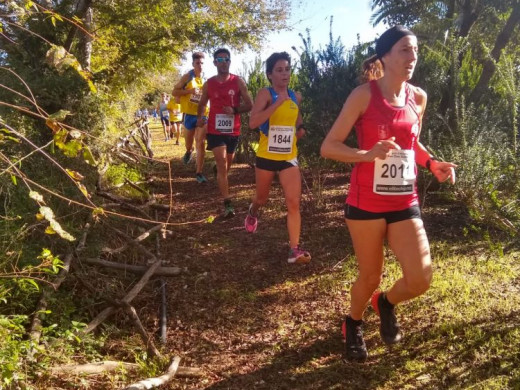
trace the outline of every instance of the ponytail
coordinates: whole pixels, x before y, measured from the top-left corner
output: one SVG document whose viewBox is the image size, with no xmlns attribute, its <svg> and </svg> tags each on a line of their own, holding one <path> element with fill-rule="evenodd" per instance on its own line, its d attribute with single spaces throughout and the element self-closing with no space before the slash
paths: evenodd
<svg viewBox="0 0 520 390">
<path fill-rule="evenodd" d="M 384 74 L 382 61 L 378 57 L 377 55 L 373 55 L 363 62 L 362 67 L 361 74 L 360 78 L 363 83 L 381 78 Z"/>
</svg>

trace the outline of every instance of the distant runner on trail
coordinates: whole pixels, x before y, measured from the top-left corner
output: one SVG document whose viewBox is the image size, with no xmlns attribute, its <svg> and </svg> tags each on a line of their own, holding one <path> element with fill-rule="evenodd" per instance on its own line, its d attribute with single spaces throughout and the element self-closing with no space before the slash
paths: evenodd
<svg viewBox="0 0 520 390">
<path fill-rule="evenodd" d="M 254 233 L 257 229 L 259 209 L 267 203 L 271 184 L 277 172 L 283 189 L 288 212 L 287 217 L 287 225 L 290 247 L 288 259 L 288 263 L 308 263 L 311 259 L 311 254 L 300 247 L 301 218 L 300 209 L 301 187 L 301 177 L 297 157 L 297 140 L 305 135 L 305 129 L 299 107 L 301 100 L 301 95 L 288 88 L 291 74 L 291 64 L 289 55 L 285 52 L 272 54 L 266 61 L 266 74 L 272 86 L 261 89 L 256 97 L 250 117 L 249 125 L 253 129 L 259 127 L 260 131 L 260 138 L 256 158 L 256 193 L 249 208 L 245 221 L 245 227 L 248 232 Z"/>
<path fill-rule="evenodd" d="M 205 56 L 203 52 L 196 52 L 192 54 L 192 61 L 193 69 L 181 77 L 179 81 L 174 87 L 171 95 L 180 97 L 181 110 L 184 114 L 185 142 L 186 148 L 186 152 L 182 159 L 186 165 L 191 161 L 193 149 L 193 144 L 195 139 L 196 161 L 196 179 L 198 183 L 204 183 L 208 181 L 203 174 L 203 170 L 205 151 L 206 125 L 197 128 L 197 111 L 202 91 L 202 87 L 204 83 L 202 72 L 202 68 Z"/>
<path fill-rule="evenodd" d="M 417 164 L 427 168 L 441 182 L 448 180 L 455 184 L 455 163 L 437 161 L 419 141 L 419 137 L 427 98 L 423 90 L 408 83 L 412 76 L 417 62 L 417 39 L 414 33 L 400 26 L 394 26 L 381 35 L 376 42 L 376 54 L 363 63 L 363 75 L 367 83 L 361 85 L 352 91 L 321 147 L 321 153 L 323 157 L 347 163 L 355 163 L 345 207 L 345 218 L 352 240 L 358 263 L 358 276 L 351 289 L 351 307 L 342 328 L 346 341 L 346 358 L 350 360 L 365 361 L 368 355 L 362 332 L 362 319 L 369 300 L 380 317 L 380 333 L 383 341 L 389 345 L 401 341 L 402 335 L 394 310 L 395 305 L 423 294 L 430 287 L 432 272 L 429 244 L 421 217 L 417 192 L 416 180 Z M 403 276 L 386 292 L 375 292 L 381 283 L 384 261 L 384 240 L 398 258 Z M 359 149 L 343 144 L 355 126 Z"/>
<path fill-rule="evenodd" d="M 230 64 L 230 52 L 223 47 L 215 51 L 213 64 L 217 67 L 218 74 L 209 79 L 203 86 L 202 93 L 198 108 L 198 117 L 197 126 L 200 127 L 204 125 L 203 115 L 209 99 L 210 105 L 209 117 L 207 125 L 207 149 L 213 152 L 216 164 L 218 185 L 224 202 L 224 218 L 235 216 L 229 192 L 228 174 L 238 145 L 241 125 L 240 114 L 251 111 L 252 101 L 245 82 L 239 77 L 229 72 Z"/>
<path fill-rule="evenodd" d="M 179 145 L 179 141 L 181 129 L 182 119 L 182 115 L 180 103 L 180 98 L 172 96 L 169 101 L 167 106 L 170 116 L 170 137 L 172 140 L 175 136 L 175 145 Z"/>
<path fill-rule="evenodd" d="M 156 108 L 159 113 L 160 118 L 163 129 L 165 140 L 165 142 L 169 140 L 170 136 L 170 114 L 167 107 L 169 100 L 167 93 L 162 93 L 161 99 Z"/>
</svg>

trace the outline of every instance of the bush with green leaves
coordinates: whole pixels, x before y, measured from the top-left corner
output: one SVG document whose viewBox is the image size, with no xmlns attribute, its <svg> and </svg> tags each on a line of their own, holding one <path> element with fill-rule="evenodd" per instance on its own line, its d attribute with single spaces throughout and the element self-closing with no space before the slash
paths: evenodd
<svg viewBox="0 0 520 390">
<path fill-rule="evenodd" d="M 364 45 L 359 44 L 347 51 L 339 38 L 334 39 L 331 32 L 329 41 L 325 47 L 314 50 L 309 31 L 306 38 L 301 36 L 303 43 L 297 65 L 297 72 L 294 77 L 295 87 L 302 95 L 301 110 L 307 132 L 306 136 L 300 142 L 299 147 L 303 155 L 318 157 L 321 144 L 337 117 L 346 99 L 350 93 L 358 84 L 360 64 L 363 58 Z"/>
<path fill-rule="evenodd" d="M 512 148 L 508 147 L 508 138 L 505 132 L 497 126 L 493 115 L 487 110 L 477 109 L 472 105 L 466 107 L 462 100 L 459 110 L 459 130 L 461 139 L 451 143 L 444 149 L 452 160 L 457 162 L 458 180 L 454 190 L 457 199 L 463 202 L 468 208 L 474 220 L 514 233 L 520 229 L 520 204 L 517 197 L 520 192 L 520 177 L 517 162 Z"/>
</svg>

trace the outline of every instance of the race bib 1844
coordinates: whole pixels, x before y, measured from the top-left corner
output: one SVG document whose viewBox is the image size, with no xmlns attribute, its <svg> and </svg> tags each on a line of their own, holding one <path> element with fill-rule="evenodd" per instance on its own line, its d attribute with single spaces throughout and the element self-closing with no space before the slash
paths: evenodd
<svg viewBox="0 0 520 390">
<path fill-rule="evenodd" d="M 414 193 L 415 171 L 415 154 L 413 150 L 402 150 L 392 149 L 390 154 L 385 160 L 376 159 L 374 166 L 374 177 L 373 192 L 382 195 L 408 195 Z"/>
<path fill-rule="evenodd" d="M 273 153 L 284 154 L 288 154 L 292 153 L 294 132 L 294 126 L 270 126 L 269 131 L 268 148 L 268 152 Z"/>
</svg>

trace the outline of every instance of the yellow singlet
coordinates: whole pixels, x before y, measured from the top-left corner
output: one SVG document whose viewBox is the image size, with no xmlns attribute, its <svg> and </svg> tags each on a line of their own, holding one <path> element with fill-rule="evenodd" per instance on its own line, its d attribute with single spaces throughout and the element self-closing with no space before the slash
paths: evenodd
<svg viewBox="0 0 520 390">
<path fill-rule="evenodd" d="M 286 161 L 291 160 L 297 157 L 296 132 L 295 126 L 298 116 L 299 108 L 297 104 L 294 100 L 290 99 L 284 102 L 280 107 L 278 107 L 269 120 L 260 127 L 260 135 L 259 146 L 257 152 L 258 157 L 279 161 Z M 295 99 L 294 93 L 291 97 Z M 273 100 L 273 93 L 271 95 Z"/>
<path fill-rule="evenodd" d="M 193 70 L 190 70 L 190 76 L 191 78 L 188 82 L 183 89 L 187 90 L 195 88 L 196 92 L 192 94 L 184 95 L 180 96 L 181 111 L 186 114 L 191 115 L 197 115 L 198 103 L 201 97 L 204 81 L 202 77 L 195 77 Z M 206 107 L 206 116 L 208 111 L 208 107 Z"/>
<path fill-rule="evenodd" d="M 177 103 L 175 103 L 174 99 L 170 99 L 167 105 L 167 110 L 169 111 L 170 115 L 170 122 L 181 122 L 182 118 L 181 105 Z"/>
</svg>

